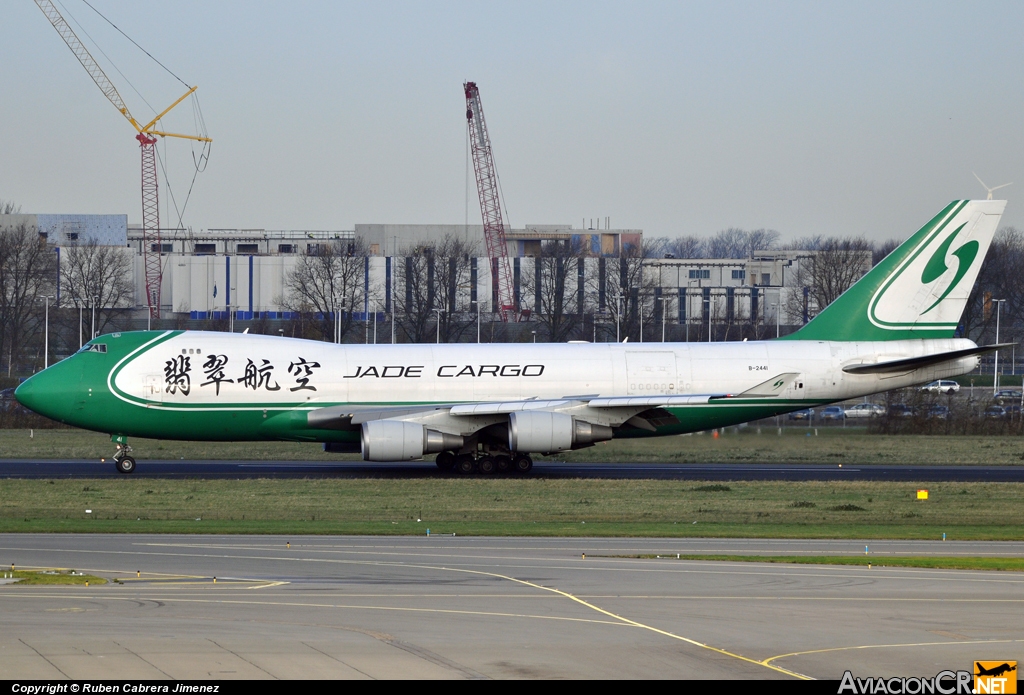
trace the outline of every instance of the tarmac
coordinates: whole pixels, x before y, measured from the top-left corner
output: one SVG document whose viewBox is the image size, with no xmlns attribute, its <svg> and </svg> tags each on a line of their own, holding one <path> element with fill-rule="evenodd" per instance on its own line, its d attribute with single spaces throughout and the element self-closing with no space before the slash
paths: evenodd
<svg viewBox="0 0 1024 695">
<path fill-rule="evenodd" d="M 839 679 L 846 669 L 858 677 L 933 676 L 943 669 L 971 669 L 973 660 L 1024 660 L 1024 576 L 1019 573 L 885 568 L 886 559 L 898 555 L 1024 555 L 1024 543 L 1004 542 L 706 539 L 466 538 L 425 534 L 419 537 L 319 537 L 0 534 L 0 568 L 69 568 L 118 580 L 104 585 L 55 587 L 0 585 L 0 677 L 8 679 L 456 679 L 563 678 L 586 679 Z M 676 553 L 863 555 L 868 544 L 873 568 L 676 560 Z"/>
<path fill-rule="evenodd" d="M 529 476 L 537 478 L 583 478 L 693 480 L 857 480 L 917 482 L 1024 482 L 1024 465 L 880 465 L 790 464 L 572 463 L 538 460 Z M 202 460 L 139 460 L 134 477 L 181 478 L 213 478 L 236 479 L 245 478 L 448 477 L 460 474 L 440 472 L 432 461 L 394 463 L 278 461 Z M 120 477 L 112 460 L 54 459 L 0 459 L 0 478 L 50 479 L 61 478 L 105 478 Z"/>
</svg>

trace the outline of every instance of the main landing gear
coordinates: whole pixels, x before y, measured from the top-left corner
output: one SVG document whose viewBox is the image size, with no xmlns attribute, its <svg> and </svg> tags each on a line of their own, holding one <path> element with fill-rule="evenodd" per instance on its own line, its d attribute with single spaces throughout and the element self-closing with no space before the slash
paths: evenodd
<svg viewBox="0 0 1024 695">
<path fill-rule="evenodd" d="M 454 471 L 464 475 L 478 473 L 483 475 L 504 474 L 527 474 L 531 472 L 533 467 L 533 460 L 528 454 L 507 452 L 485 452 L 463 453 L 457 454 L 451 451 L 444 451 L 437 455 L 436 464 L 441 471 L 448 472 Z"/>
<path fill-rule="evenodd" d="M 120 435 L 112 435 L 111 439 L 116 445 L 116 451 L 113 457 L 117 471 L 122 474 L 131 474 L 135 472 L 136 466 L 136 461 L 131 455 L 132 449 L 127 442 L 127 437 Z"/>
</svg>

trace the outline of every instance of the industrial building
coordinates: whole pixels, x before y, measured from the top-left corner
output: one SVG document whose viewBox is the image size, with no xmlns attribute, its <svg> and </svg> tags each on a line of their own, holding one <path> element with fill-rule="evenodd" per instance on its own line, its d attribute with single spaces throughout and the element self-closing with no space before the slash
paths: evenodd
<svg viewBox="0 0 1024 695">
<path fill-rule="evenodd" d="M 347 261 L 361 264 L 359 285 L 347 299 L 356 320 L 384 319 L 412 304 L 402 299 L 411 295 L 412 261 L 447 237 L 461 241 L 469 253 L 464 280 L 447 288 L 447 305 L 470 314 L 490 314 L 498 307 L 491 276 L 499 267 L 483 252 L 483 231 L 480 225 L 417 225 L 357 224 L 353 230 L 277 230 L 249 229 L 169 230 L 162 232 L 159 251 L 162 267 L 160 317 L 197 320 L 226 318 L 230 311 L 236 321 L 294 318 L 301 303 L 288 295 L 288 277 L 306 258 L 318 256 L 329 247 L 357 257 Z M 563 312 L 597 324 L 614 322 L 616 316 L 633 312 L 678 336 L 680 326 L 757 324 L 761 326 L 800 325 L 817 311 L 797 282 L 800 266 L 815 254 L 807 251 L 772 251 L 747 259 L 716 259 L 636 258 L 634 252 L 642 244 L 642 230 L 575 229 L 570 225 L 528 225 L 505 234 L 516 302 L 529 320 L 541 319 L 552 299 L 547 297 L 545 257 L 559 244 L 573 252 L 572 276 L 565 283 Z M 120 247 L 133 258 L 136 318 L 146 316 L 144 237 L 138 226 L 128 226 L 126 215 L 0 215 L 0 230 L 26 224 L 55 248 L 87 244 Z M 432 284 L 437 260 L 428 253 L 425 279 Z M 861 257 L 862 274 L 871 268 L 870 252 Z M 636 264 L 643 266 L 639 274 L 626 269 Z"/>
</svg>

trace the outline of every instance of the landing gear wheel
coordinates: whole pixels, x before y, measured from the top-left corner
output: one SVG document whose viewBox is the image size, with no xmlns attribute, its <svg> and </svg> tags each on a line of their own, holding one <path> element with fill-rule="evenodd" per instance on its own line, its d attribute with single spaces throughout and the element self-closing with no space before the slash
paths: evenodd
<svg viewBox="0 0 1024 695">
<path fill-rule="evenodd" d="M 513 461 L 513 469 L 516 473 L 523 474 L 531 473 L 533 466 L 533 460 L 529 455 L 523 454 L 517 455 Z"/>
<path fill-rule="evenodd" d="M 496 469 L 496 464 L 493 457 L 485 455 L 479 458 L 477 465 L 481 474 L 490 475 L 494 473 Z"/>
<path fill-rule="evenodd" d="M 136 466 L 136 462 L 134 458 L 128 455 L 115 459 L 115 463 L 117 471 L 122 474 L 131 474 L 135 472 Z"/>
<path fill-rule="evenodd" d="M 456 468 L 459 473 L 464 474 L 472 474 L 475 470 L 475 461 L 472 455 L 464 454 L 456 457 Z"/>
<path fill-rule="evenodd" d="M 512 467 L 512 460 L 510 456 L 500 454 L 494 457 L 495 465 L 498 472 L 503 473 L 509 473 Z"/>
<path fill-rule="evenodd" d="M 453 470 L 456 464 L 456 457 L 451 451 L 445 451 L 438 454 L 435 461 L 436 464 L 439 469 L 447 472 Z"/>
</svg>

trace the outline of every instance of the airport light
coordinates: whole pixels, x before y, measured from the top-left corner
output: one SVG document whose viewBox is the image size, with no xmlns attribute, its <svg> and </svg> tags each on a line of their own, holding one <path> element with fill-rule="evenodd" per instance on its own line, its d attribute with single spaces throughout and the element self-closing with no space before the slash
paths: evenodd
<svg viewBox="0 0 1024 695">
<path fill-rule="evenodd" d="M 776 318 L 777 333 L 776 338 L 780 338 L 780 319 L 779 304 L 775 303 L 771 305 L 775 314 Z"/>
<path fill-rule="evenodd" d="M 441 309 L 437 308 L 431 310 L 437 313 L 437 336 L 436 341 L 438 345 L 440 342 L 440 329 Z"/>
<path fill-rule="evenodd" d="M 481 341 L 481 308 L 479 300 L 471 300 L 470 304 L 475 304 L 477 309 L 477 343 L 479 344 Z"/>
</svg>

